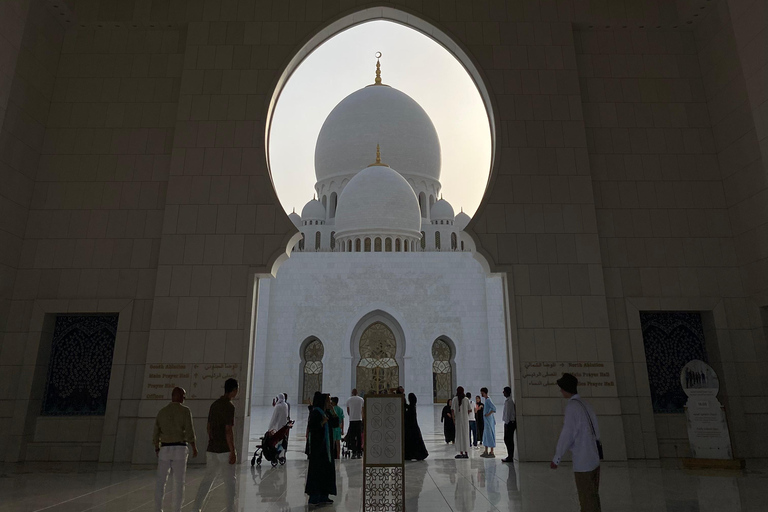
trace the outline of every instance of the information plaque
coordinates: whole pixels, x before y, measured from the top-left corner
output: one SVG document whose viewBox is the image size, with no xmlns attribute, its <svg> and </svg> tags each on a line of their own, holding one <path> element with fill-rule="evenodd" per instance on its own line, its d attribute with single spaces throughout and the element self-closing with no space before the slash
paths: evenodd
<svg viewBox="0 0 768 512">
<path fill-rule="evenodd" d="M 364 470 L 363 495 L 363 512 L 404 512 L 405 500 L 404 434 L 404 395 L 365 395 L 364 430 L 365 438 L 363 462 Z"/>
<path fill-rule="evenodd" d="M 685 408 L 686 414 L 691 454 L 694 459 L 732 459 L 733 455 L 724 408 L 717 399 L 719 388 L 719 380 L 714 370 L 706 363 L 700 360 L 692 360 L 683 367 L 680 377 L 681 385 L 688 398 Z"/>
</svg>

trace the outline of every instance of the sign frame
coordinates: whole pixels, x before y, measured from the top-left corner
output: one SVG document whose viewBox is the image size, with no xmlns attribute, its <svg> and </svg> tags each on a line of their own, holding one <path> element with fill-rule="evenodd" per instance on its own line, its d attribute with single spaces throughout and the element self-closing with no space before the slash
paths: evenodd
<svg viewBox="0 0 768 512">
<path fill-rule="evenodd" d="M 405 463 L 404 442 L 405 438 L 404 425 L 405 403 L 405 396 L 400 394 L 373 394 L 364 396 L 363 429 L 365 436 L 365 442 L 363 452 L 363 512 L 404 512 L 405 508 Z M 390 400 L 399 397 L 400 419 L 400 459 L 399 463 L 392 464 L 368 463 L 368 450 L 369 446 L 368 437 L 370 430 L 368 427 L 368 422 L 371 417 L 369 413 L 369 407 L 379 399 L 386 399 Z M 399 493 L 402 506 L 402 509 L 394 507 L 388 508 L 370 507 L 366 500 L 369 485 L 368 468 L 380 468 L 385 469 L 400 470 L 401 477 L 400 482 L 401 482 L 400 489 L 395 489 L 395 493 Z"/>
</svg>

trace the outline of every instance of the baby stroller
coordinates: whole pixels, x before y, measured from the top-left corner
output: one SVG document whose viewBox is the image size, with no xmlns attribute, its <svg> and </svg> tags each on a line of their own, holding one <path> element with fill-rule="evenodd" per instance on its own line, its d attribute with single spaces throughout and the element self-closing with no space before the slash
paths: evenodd
<svg viewBox="0 0 768 512">
<path fill-rule="evenodd" d="M 354 442 L 349 436 L 349 434 L 345 435 L 342 439 L 341 458 L 362 458 L 362 449 L 364 442 L 364 435 L 362 432 L 360 435 L 360 444 L 361 450 L 356 453 L 354 449 Z"/>
<path fill-rule="evenodd" d="M 352 453 L 351 446 L 351 442 L 349 441 L 348 440 L 346 436 L 342 438 L 341 457 L 345 459 L 351 457 Z"/>
<path fill-rule="evenodd" d="M 284 465 L 286 460 L 284 452 L 282 450 L 282 443 L 287 438 L 288 434 L 294 423 L 293 421 L 289 421 L 288 423 L 277 431 L 267 431 L 261 439 L 261 444 L 257 445 L 255 452 L 251 460 L 251 465 L 261 465 L 262 458 L 266 458 L 274 468 L 279 464 Z"/>
</svg>

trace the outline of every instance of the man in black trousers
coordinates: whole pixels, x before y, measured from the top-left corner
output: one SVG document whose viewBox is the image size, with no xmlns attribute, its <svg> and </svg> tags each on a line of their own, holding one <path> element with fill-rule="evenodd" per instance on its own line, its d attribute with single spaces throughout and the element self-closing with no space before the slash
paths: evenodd
<svg viewBox="0 0 768 512">
<path fill-rule="evenodd" d="M 502 459 L 502 462 L 509 463 L 513 463 L 514 455 L 514 435 L 516 428 L 516 411 L 515 404 L 512 397 L 511 388 L 508 386 L 503 389 L 505 400 L 502 419 L 504 424 L 504 442 L 507 448 L 508 454 L 506 458 Z"/>
</svg>

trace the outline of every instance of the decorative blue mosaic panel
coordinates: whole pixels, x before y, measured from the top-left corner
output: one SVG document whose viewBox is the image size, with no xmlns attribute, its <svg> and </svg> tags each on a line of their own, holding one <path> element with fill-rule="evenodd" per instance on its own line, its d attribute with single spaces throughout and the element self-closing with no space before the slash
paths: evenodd
<svg viewBox="0 0 768 512">
<path fill-rule="evenodd" d="M 687 398 L 680 383 L 680 373 L 684 365 L 694 358 L 707 362 L 703 325 L 700 312 L 640 312 L 641 325 L 654 413 L 683 413 Z"/>
<path fill-rule="evenodd" d="M 58 315 L 56 319 L 45 391 L 43 399 L 42 416 L 97 416 L 105 414 L 109 384 L 118 320 L 118 314 L 105 315 Z"/>
</svg>

